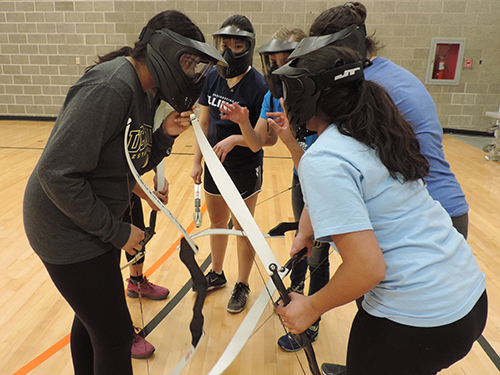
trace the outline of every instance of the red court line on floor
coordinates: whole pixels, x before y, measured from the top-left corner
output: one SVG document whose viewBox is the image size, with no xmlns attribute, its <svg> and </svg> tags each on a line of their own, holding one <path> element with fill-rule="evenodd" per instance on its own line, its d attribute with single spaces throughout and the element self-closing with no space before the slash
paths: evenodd
<svg viewBox="0 0 500 375">
<path fill-rule="evenodd" d="M 70 343 L 70 333 L 63 338 L 41 354 L 35 358 L 27 364 L 12 374 L 13 375 L 26 375 L 47 360 L 56 353 Z M 149 276 L 153 273 L 173 254 L 177 247 L 180 243 L 182 236 L 177 239 L 177 240 L 145 273 L 144 271 L 144 275 Z M 189 234 L 194 228 L 194 222 L 193 220 L 186 230 Z M 202 214 L 206 212 L 206 204 L 203 204 L 201 210 Z"/>
</svg>

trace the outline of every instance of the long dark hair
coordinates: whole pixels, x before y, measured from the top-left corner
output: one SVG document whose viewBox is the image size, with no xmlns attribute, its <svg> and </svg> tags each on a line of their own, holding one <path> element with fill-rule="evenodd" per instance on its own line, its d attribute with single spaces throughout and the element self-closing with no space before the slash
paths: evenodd
<svg viewBox="0 0 500 375">
<path fill-rule="evenodd" d="M 233 26 L 237 27 L 242 30 L 249 32 L 254 33 L 254 28 L 250 20 L 245 16 L 236 14 L 229 17 L 223 22 L 220 28 L 222 29 L 223 28 L 227 26 Z"/>
<path fill-rule="evenodd" d="M 423 178 L 429 174 L 429 164 L 425 157 L 421 154 L 419 142 L 410 125 L 401 115 L 396 105 L 384 88 L 373 82 L 362 79 L 357 81 L 338 86 L 322 91 L 316 105 L 316 115 L 328 122 L 336 124 L 341 134 L 349 136 L 377 151 L 381 161 L 386 167 L 393 178 L 400 179 L 399 173 L 404 181 L 415 181 Z M 346 64 L 357 62 L 359 58 L 355 51 L 344 47 L 336 47 L 330 45 L 299 58 L 296 66 L 306 68 L 313 75 L 332 68 L 332 61 L 340 59 Z"/>
<path fill-rule="evenodd" d="M 159 13 L 149 20 L 146 26 L 152 30 L 158 30 L 166 28 L 179 34 L 186 37 L 203 42 L 205 42 L 204 36 L 200 29 L 182 12 L 175 10 L 167 10 Z M 136 60 L 144 61 L 147 49 L 147 41 L 139 40 L 135 43 L 133 48 L 129 46 L 125 46 L 119 49 L 102 56 L 98 56 L 98 60 L 95 65 L 87 67 L 86 71 L 101 63 L 113 60 L 118 57 L 125 56 L 129 56 Z"/>
<path fill-rule="evenodd" d="M 348 2 L 343 5 L 330 8 L 321 13 L 314 21 L 310 28 L 310 36 L 321 36 L 335 33 L 348 27 L 354 24 L 358 26 L 365 24 L 367 13 L 366 7 L 361 2 Z M 372 35 L 365 38 L 366 51 L 371 55 L 374 56 L 381 47 Z"/>
</svg>

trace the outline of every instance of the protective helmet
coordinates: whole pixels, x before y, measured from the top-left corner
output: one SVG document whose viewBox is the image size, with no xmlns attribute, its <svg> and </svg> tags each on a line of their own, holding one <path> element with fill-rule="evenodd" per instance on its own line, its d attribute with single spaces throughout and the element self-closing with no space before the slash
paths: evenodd
<svg viewBox="0 0 500 375">
<path fill-rule="evenodd" d="M 275 54 L 285 53 L 290 54 L 296 48 L 299 43 L 297 42 L 293 42 L 277 39 L 273 39 L 260 47 L 258 51 L 260 55 L 263 68 L 264 76 L 271 94 L 278 99 L 282 97 L 282 85 L 279 76 L 272 74 L 273 71 L 279 68 L 279 66 L 284 65 L 287 61 L 280 61 L 281 64 L 278 63 L 276 58 L 281 57 Z M 275 57 L 273 60 L 272 55 Z"/>
<path fill-rule="evenodd" d="M 308 120 L 312 118 L 316 111 L 316 103 L 322 91 L 341 85 L 364 79 L 363 66 L 361 61 L 349 64 L 345 64 L 341 59 L 337 59 L 333 64 L 334 68 L 312 75 L 307 68 L 296 68 L 297 64 L 301 58 L 296 58 L 280 68 L 274 71 L 273 74 L 280 75 L 283 85 L 283 90 L 284 106 L 291 126 L 297 134 L 304 128 Z"/>
<path fill-rule="evenodd" d="M 217 49 L 220 50 L 224 40 L 231 39 L 244 42 L 244 48 L 239 52 L 233 52 L 230 48 L 226 48 L 221 52 L 223 57 L 229 66 L 225 67 L 218 64 L 217 68 L 218 72 L 222 78 L 232 78 L 240 75 L 246 72 L 248 68 L 252 63 L 255 43 L 255 34 L 238 28 L 234 26 L 227 26 L 212 34 L 214 39 L 214 44 Z"/>
<path fill-rule="evenodd" d="M 199 98 L 206 75 L 213 65 L 221 65 L 226 66 L 227 64 L 220 54 L 212 45 L 185 37 L 165 28 L 160 30 L 154 30 L 144 27 L 138 39 L 147 41 L 146 65 L 157 85 L 157 93 L 161 99 L 167 102 L 178 112 L 189 111 Z"/>
<path fill-rule="evenodd" d="M 364 24 L 360 26 L 353 24 L 344 29 L 332 34 L 314 37 L 308 37 L 303 39 L 289 57 L 291 59 L 298 57 L 310 52 L 328 45 L 342 46 L 350 48 L 356 51 L 360 56 L 362 62 L 367 66 L 372 64 L 367 59 L 366 45 L 365 41 L 366 37 L 366 29 Z"/>
</svg>

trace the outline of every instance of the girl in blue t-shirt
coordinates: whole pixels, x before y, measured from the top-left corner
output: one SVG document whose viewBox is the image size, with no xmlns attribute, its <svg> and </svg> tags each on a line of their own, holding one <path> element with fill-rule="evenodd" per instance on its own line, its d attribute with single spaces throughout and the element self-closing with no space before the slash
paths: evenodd
<svg viewBox="0 0 500 375">
<path fill-rule="evenodd" d="M 235 184 L 252 214 L 262 185 L 262 175 L 263 153 L 261 147 L 254 147 L 247 143 L 242 133 L 250 132 L 264 132 L 267 138 L 267 123 L 256 127 L 263 98 L 267 90 L 264 78 L 256 69 L 251 66 L 255 41 L 254 29 L 247 17 L 240 15 L 233 15 L 223 23 L 220 30 L 213 34 L 215 45 L 228 63 L 228 67 L 218 67 L 208 74 L 199 100 L 200 108 L 200 124 L 211 145 Z M 227 310 L 232 313 L 239 313 L 245 308 L 249 293 L 249 276 L 253 263 L 254 251 L 244 238 L 237 237 L 238 263 L 238 278 L 227 306 Z M 204 182 L 205 197 L 212 228 L 227 228 L 230 215 L 230 211 L 213 180 L 209 170 L 205 165 Z M 223 265 L 227 244 L 227 235 L 212 235 L 210 239 L 212 258 L 212 269 L 206 276 L 209 290 L 225 287 L 227 281 L 223 271 Z M 203 170 L 201 165 L 202 157 L 199 147 L 196 145 L 192 176 L 195 183 L 200 184 Z M 241 230 L 239 223 L 233 218 L 234 228 Z"/>
<path fill-rule="evenodd" d="M 339 251 L 342 262 L 326 286 L 311 296 L 290 293 L 292 302 L 285 307 L 281 304 L 276 310 L 292 333 L 303 332 L 325 312 L 365 296 L 352 324 L 347 351 L 347 365 L 322 364 L 323 374 L 375 375 L 400 374 L 410 375 L 435 374 L 464 357 L 485 328 L 487 313 L 487 300 L 484 275 L 480 270 L 469 245 L 453 226 L 448 213 L 428 193 L 424 181 L 429 172 L 429 163 L 420 151 L 419 141 L 387 92 L 378 84 L 364 79 L 363 66 L 358 54 L 350 48 L 327 46 L 312 52 L 305 50 L 302 55 L 276 71 L 281 77 L 285 89 L 284 104 L 288 119 L 281 118 L 282 127 L 307 125 L 307 129 L 318 132 L 318 139 L 302 156 L 298 170 L 306 208 L 302 216 L 292 249 L 292 256 L 306 245 L 311 250 L 313 232 L 315 240 L 328 241 Z M 279 133 L 279 125 L 270 120 L 271 126 Z"/>
<path fill-rule="evenodd" d="M 441 203 L 451 218 L 456 229 L 466 238 L 468 234 L 468 213 L 469 209 L 464 192 L 446 160 L 442 146 L 443 132 L 434 102 L 427 90 L 417 77 L 405 69 L 382 57 L 377 57 L 377 53 L 380 48 L 377 41 L 365 33 L 365 37 L 361 39 L 357 46 L 346 44 L 346 38 L 334 42 L 334 45 L 348 46 L 366 55 L 368 61 L 365 72 L 365 79 L 378 83 L 388 92 L 400 111 L 411 126 L 419 141 L 422 153 L 430 163 L 430 173 L 425 179 L 429 193 L 433 198 Z M 330 8 L 319 15 L 312 24 L 310 30 L 310 36 L 324 36 L 339 33 L 354 25 L 364 29 L 367 16 L 367 9 L 361 2 L 348 2 L 343 5 Z"/>
</svg>

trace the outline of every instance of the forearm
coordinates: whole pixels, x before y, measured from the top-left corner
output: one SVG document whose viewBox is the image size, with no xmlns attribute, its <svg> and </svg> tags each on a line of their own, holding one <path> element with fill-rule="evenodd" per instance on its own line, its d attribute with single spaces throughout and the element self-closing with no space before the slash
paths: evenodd
<svg viewBox="0 0 500 375">
<path fill-rule="evenodd" d="M 263 137 L 256 131 L 257 125 L 255 129 L 248 120 L 243 123 L 239 124 L 245 144 L 249 148 L 254 152 L 258 151 L 263 147 L 265 142 L 267 138 L 267 132 Z M 265 121 L 264 119 L 259 118 L 259 123 L 261 120 Z"/>
<path fill-rule="evenodd" d="M 305 207 L 302 209 L 302 213 L 299 222 L 299 232 L 302 237 L 312 237 L 313 235 L 313 229 L 311 221 L 308 213 Z"/>
<path fill-rule="evenodd" d="M 327 285 L 319 291 L 310 297 L 310 302 L 315 311 L 322 314 L 336 307 L 341 306 L 357 299 L 371 290 L 381 282 L 385 277 L 386 266 L 384 258 L 377 241 L 372 231 L 362 231 L 333 236 L 332 237 L 342 257 L 343 262 L 337 269 L 335 273 Z"/>
<path fill-rule="evenodd" d="M 200 110 L 200 114 L 199 123 L 201 129 L 206 138 L 208 139 L 209 128 L 210 124 L 210 120 L 208 107 L 204 106 L 201 106 Z M 201 150 L 197 141 L 195 140 L 194 145 L 195 143 L 194 158 L 194 165 L 201 165 L 201 164 L 203 157 Z"/>
<path fill-rule="evenodd" d="M 371 283 L 366 283 L 363 277 L 363 275 L 355 274 L 353 269 L 347 265 L 341 263 L 327 285 L 314 294 L 310 296 L 310 302 L 314 310 L 318 312 L 319 315 L 322 315 L 328 311 L 351 302 L 359 298 L 372 289 L 377 284 Z"/>
<path fill-rule="evenodd" d="M 285 143 L 285 144 L 289 151 L 292 157 L 293 162 L 296 169 L 297 171 L 302 156 L 304 153 L 304 151 L 298 142 L 294 139 L 293 139 L 289 142 Z"/>
</svg>

